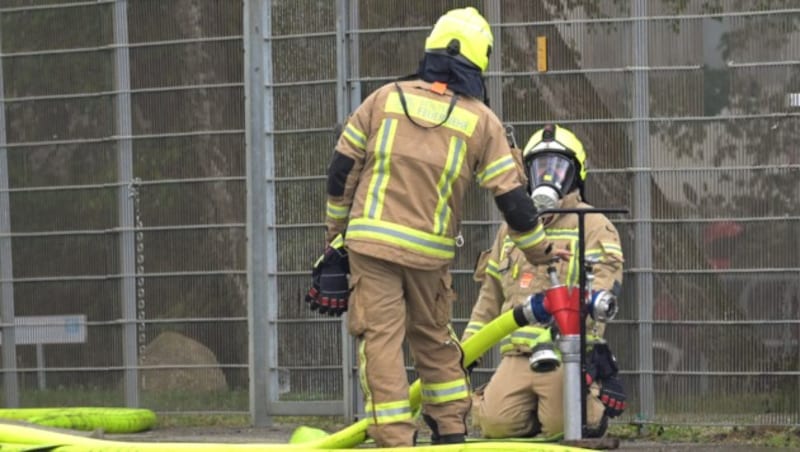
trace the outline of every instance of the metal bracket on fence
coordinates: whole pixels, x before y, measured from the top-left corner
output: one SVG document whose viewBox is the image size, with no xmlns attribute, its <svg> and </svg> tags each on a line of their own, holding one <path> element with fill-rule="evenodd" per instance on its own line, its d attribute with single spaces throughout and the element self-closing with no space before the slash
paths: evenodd
<svg viewBox="0 0 800 452">
<path fill-rule="evenodd" d="M 144 253 L 144 239 L 140 188 L 142 184 L 141 178 L 135 177 L 128 184 L 128 197 L 133 199 L 135 242 L 135 272 L 136 302 L 137 334 L 138 356 L 139 363 L 141 366 L 147 341 L 146 332 L 145 290 L 144 267 L 145 256 Z"/>
</svg>

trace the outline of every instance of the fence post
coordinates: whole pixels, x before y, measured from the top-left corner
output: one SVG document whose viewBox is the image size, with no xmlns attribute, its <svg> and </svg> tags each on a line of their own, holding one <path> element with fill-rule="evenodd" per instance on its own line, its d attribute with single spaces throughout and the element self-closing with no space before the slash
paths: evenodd
<svg viewBox="0 0 800 452">
<path fill-rule="evenodd" d="M 136 292 L 135 275 L 136 271 L 135 252 L 133 173 L 131 105 L 127 13 L 127 0 L 116 0 L 113 9 L 113 22 L 116 101 L 116 133 L 118 149 L 118 208 L 121 288 L 120 295 L 122 319 L 122 338 L 125 400 L 128 407 L 139 407 L 138 376 L 138 358 L 136 324 Z"/>
<path fill-rule="evenodd" d="M 271 0 L 244 0 L 245 109 L 247 188 L 247 256 L 250 400 L 251 421 L 254 426 L 266 426 L 270 424 L 270 403 L 277 399 L 278 386 L 277 369 L 277 253 L 274 174 L 274 131 L 271 45 L 265 41 L 271 37 Z"/>
<path fill-rule="evenodd" d="M 653 310 L 653 273 L 651 206 L 651 175 L 645 171 L 651 167 L 650 142 L 649 106 L 648 37 L 647 0 L 634 0 L 631 12 L 634 20 L 632 26 L 633 60 L 633 151 L 634 181 L 633 200 L 634 234 L 636 242 L 633 267 L 639 269 L 637 273 L 636 298 L 639 308 L 638 328 L 639 336 L 639 373 L 640 415 L 646 419 L 651 419 L 655 413 L 655 399 L 653 381 L 652 328 Z"/>
<path fill-rule="evenodd" d="M 336 87 L 336 103 L 337 123 L 343 127 L 349 114 L 360 102 L 352 97 L 348 91 L 349 85 L 348 81 L 352 74 L 352 58 L 359 51 L 350 45 L 357 37 L 349 34 L 354 20 L 357 28 L 357 13 L 352 15 L 351 11 L 357 11 L 358 0 L 337 0 L 336 35 L 336 56 L 337 64 Z M 354 342 L 346 327 L 346 314 L 341 323 L 342 360 L 343 382 L 343 409 L 345 420 L 354 420 L 360 412 L 360 403 L 358 380 L 354 375 L 355 363 L 354 355 L 355 353 Z M 334 140 L 339 138 L 334 136 Z"/>
<path fill-rule="evenodd" d="M 7 156 L 7 146 L 5 111 L 5 97 L 2 66 L 2 56 L 0 56 L 0 298 L 2 302 L 0 306 L 0 317 L 2 321 L 2 357 L 4 398 L 4 406 L 11 408 L 19 407 L 19 387 L 16 366 L 16 348 L 13 273 L 11 239 L 9 185 L 9 174 Z M 0 55 L 2 54 L 2 28 L 0 28 Z"/>
</svg>

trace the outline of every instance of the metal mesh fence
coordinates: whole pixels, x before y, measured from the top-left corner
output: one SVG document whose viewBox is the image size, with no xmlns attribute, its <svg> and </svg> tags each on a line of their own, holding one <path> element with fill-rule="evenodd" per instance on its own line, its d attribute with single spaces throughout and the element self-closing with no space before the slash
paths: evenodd
<svg viewBox="0 0 800 452">
<path fill-rule="evenodd" d="M 607 331 L 629 389 L 631 406 L 622 420 L 679 423 L 800 424 L 800 414 L 800 231 L 800 157 L 799 62 L 800 11 L 792 1 L 687 1 L 578 2 L 506 0 L 461 1 L 299 0 L 224 2 L 212 0 L 49 2 L 8 0 L 0 5 L 0 50 L 0 269 L 4 403 L 8 406 L 67 404 L 141 405 L 161 411 L 252 412 L 256 423 L 273 414 L 354 414 L 353 347 L 339 320 L 316 316 L 303 305 L 310 263 L 322 247 L 326 166 L 340 126 L 364 97 L 383 83 L 416 70 L 425 36 L 440 13 L 452 7 L 477 6 L 493 26 L 495 42 L 486 81 L 492 107 L 515 131 L 520 145 L 546 121 L 563 123 L 584 140 L 589 158 L 588 199 L 597 207 L 626 206 L 632 214 L 613 218 L 622 236 L 626 262 L 622 310 Z M 474 188 L 468 195 L 463 224 L 465 243 L 452 267 L 459 299 L 452 312 L 457 333 L 463 330 L 478 292 L 471 271 L 477 254 L 490 245 L 500 219 L 489 194 Z M 477 385 L 488 379 L 498 357 L 493 353 L 472 376 Z M 31 336 L 21 322 L 46 316 L 48 324 Z M 541 36 L 547 39 L 546 56 L 535 44 Z"/>
</svg>

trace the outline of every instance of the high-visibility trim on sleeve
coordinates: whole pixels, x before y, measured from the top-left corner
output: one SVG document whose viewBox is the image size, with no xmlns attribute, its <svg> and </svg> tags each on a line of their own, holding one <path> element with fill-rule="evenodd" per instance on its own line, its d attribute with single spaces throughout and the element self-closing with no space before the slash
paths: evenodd
<svg viewBox="0 0 800 452">
<path fill-rule="evenodd" d="M 434 215 L 434 225 L 433 230 L 435 234 L 442 235 L 446 233 L 452 212 L 448 205 L 453 193 L 453 185 L 458 178 L 465 160 L 466 153 L 466 146 L 465 141 L 457 137 L 451 137 L 447 158 L 444 169 L 437 185 L 438 200 Z"/>
<path fill-rule="evenodd" d="M 421 386 L 422 398 L 423 402 L 434 403 L 444 403 L 456 400 L 460 400 L 469 397 L 469 388 L 465 378 L 458 379 L 440 383 L 427 383 L 423 382 Z"/>
<path fill-rule="evenodd" d="M 391 153 L 397 128 L 398 121 L 395 119 L 388 118 L 383 120 L 378 132 L 378 142 L 375 152 L 375 161 L 373 167 L 373 173 L 369 185 L 365 202 L 365 215 L 370 218 L 376 219 L 380 219 L 384 203 L 385 191 L 390 179 L 390 167 Z"/>
<path fill-rule="evenodd" d="M 487 265 L 485 272 L 487 274 L 499 281 L 501 281 L 501 276 L 499 272 L 499 265 L 496 261 L 489 259 Z"/>
<path fill-rule="evenodd" d="M 455 254 L 455 240 L 449 237 L 439 236 L 394 223 L 362 217 L 363 218 L 352 218 L 348 224 L 347 235 L 348 239 L 367 239 L 382 242 L 425 255 L 440 259 L 453 259 Z"/>
<path fill-rule="evenodd" d="M 601 242 L 602 249 L 605 253 L 618 256 L 618 257 L 622 257 L 623 255 L 622 249 L 620 245 L 616 243 L 612 242 Z"/>
<path fill-rule="evenodd" d="M 479 330 L 485 326 L 485 322 L 475 321 L 470 321 L 467 325 L 465 329 L 465 333 L 474 334 L 478 332 Z"/>
<path fill-rule="evenodd" d="M 334 220 L 340 220 L 345 219 L 349 216 L 350 207 L 346 206 L 338 205 L 328 201 L 326 204 L 326 216 Z"/>
<path fill-rule="evenodd" d="M 351 123 L 348 123 L 343 131 L 343 135 L 351 144 L 359 149 L 364 150 L 366 147 L 367 138 L 365 133 L 364 133 L 357 128 Z"/>
<path fill-rule="evenodd" d="M 513 236 L 512 239 L 517 247 L 522 250 L 524 250 L 538 245 L 542 243 L 547 237 L 543 227 L 540 222 L 532 231 L 521 235 L 515 238 Z"/>
<path fill-rule="evenodd" d="M 405 93 L 404 96 L 406 103 L 408 115 L 414 119 L 428 122 L 432 124 L 439 124 L 447 118 L 447 121 L 442 124 L 442 126 L 461 133 L 469 137 L 473 134 L 479 119 L 477 115 L 465 109 L 459 107 L 455 107 L 448 118 L 449 102 L 444 102 L 413 94 Z M 394 92 L 389 94 L 385 107 L 386 112 L 404 115 L 406 114 L 400 101 L 399 93 Z"/>
<path fill-rule="evenodd" d="M 515 170 L 515 163 L 513 157 L 509 154 L 494 161 L 488 164 L 483 171 L 479 172 L 476 176 L 476 179 L 480 186 L 484 186 L 488 182 L 494 178 L 510 170 Z"/>
<path fill-rule="evenodd" d="M 524 346 L 530 348 L 534 346 L 542 334 L 549 334 L 546 328 L 534 326 L 525 326 L 518 329 L 511 334 L 503 338 L 500 343 L 500 352 L 505 353 L 513 350 L 517 346 Z"/>
</svg>

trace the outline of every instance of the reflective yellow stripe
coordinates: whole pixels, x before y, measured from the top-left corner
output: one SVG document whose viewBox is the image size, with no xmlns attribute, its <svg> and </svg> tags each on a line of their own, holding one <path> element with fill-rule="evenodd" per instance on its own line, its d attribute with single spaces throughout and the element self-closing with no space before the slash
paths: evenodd
<svg viewBox="0 0 800 452">
<path fill-rule="evenodd" d="M 338 205 L 327 201 L 326 208 L 326 213 L 328 217 L 335 220 L 339 220 L 347 218 L 349 211 L 349 206 L 344 206 Z"/>
<path fill-rule="evenodd" d="M 411 419 L 412 413 L 410 403 L 407 399 L 402 401 L 399 401 L 375 404 L 373 409 L 368 408 L 365 410 L 367 415 L 372 418 L 375 424 L 383 424 L 396 422 Z"/>
<path fill-rule="evenodd" d="M 501 280 L 501 276 L 499 272 L 499 267 L 498 263 L 493 260 L 489 260 L 487 263 L 487 266 L 485 270 L 485 273 L 491 276 L 499 281 Z"/>
<path fill-rule="evenodd" d="M 510 236 L 506 235 L 503 240 L 503 245 L 501 249 L 499 260 L 501 260 L 502 261 L 505 257 L 507 251 L 511 246 L 515 246 L 515 244 L 513 240 L 512 240 Z"/>
<path fill-rule="evenodd" d="M 466 147 L 465 142 L 461 139 L 453 136 L 450 141 L 446 163 L 442 174 L 437 185 L 437 190 L 439 197 L 434 215 L 434 226 L 433 230 L 435 234 L 440 235 L 446 234 L 451 215 L 451 210 L 448 206 L 448 202 L 452 195 L 453 189 L 453 185 L 458 178 L 465 159 L 466 151 Z"/>
<path fill-rule="evenodd" d="M 468 137 L 472 135 L 478 122 L 478 116 L 472 112 L 456 106 L 448 118 L 447 113 L 450 102 L 443 102 L 412 94 L 405 93 L 404 97 L 406 101 L 408 115 L 415 119 L 426 121 L 435 124 L 439 124 L 447 117 L 447 121 L 442 126 L 462 133 Z M 397 92 L 393 92 L 388 96 L 385 108 L 386 112 L 406 115 Z"/>
<path fill-rule="evenodd" d="M 586 250 L 585 255 L 586 259 L 593 259 L 599 262 L 602 262 L 602 258 L 604 254 L 603 249 L 601 248 L 594 248 L 592 249 Z"/>
<path fill-rule="evenodd" d="M 532 349 L 535 344 L 536 339 L 543 334 L 549 334 L 546 328 L 531 326 L 524 326 L 515 331 L 510 335 L 504 337 L 500 343 L 500 352 L 503 353 L 513 350 L 517 346 L 525 346 Z"/>
<path fill-rule="evenodd" d="M 499 349 L 501 353 L 505 353 L 512 350 L 515 347 L 511 344 L 511 340 L 510 336 L 505 336 L 500 342 L 500 347 Z"/>
<path fill-rule="evenodd" d="M 331 242 L 330 246 L 333 248 L 338 248 L 344 245 L 344 239 L 342 235 L 342 234 L 337 234 Z"/>
<path fill-rule="evenodd" d="M 550 229 L 546 231 L 548 239 L 555 240 L 568 241 L 570 249 L 577 250 L 577 243 L 579 238 L 577 229 Z M 568 263 L 567 274 L 564 279 L 564 284 L 569 287 L 577 287 L 579 283 L 579 270 L 578 253 L 574 252 Z"/>
<path fill-rule="evenodd" d="M 541 223 L 538 223 L 536 228 L 532 231 L 528 233 L 524 234 L 515 239 L 513 237 L 512 239 L 518 248 L 522 250 L 530 248 L 535 246 L 539 244 L 545 240 L 546 236 L 544 229 Z"/>
<path fill-rule="evenodd" d="M 430 403 L 443 403 L 451 401 L 464 399 L 469 396 L 469 389 L 465 378 L 458 379 L 442 383 L 422 383 L 421 387 L 422 395 L 422 401 Z"/>
<path fill-rule="evenodd" d="M 358 358 L 359 368 L 358 374 L 359 378 L 359 383 L 364 394 L 365 406 L 369 410 L 373 403 L 372 393 L 367 381 L 366 372 L 367 357 L 366 356 L 366 341 L 362 339 L 355 339 L 357 340 L 359 359 Z"/>
<path fill-rule="evenodd" d="M 373 168 L 373 172 L 367 194 L 365 205 L 365 215 L 370 218 L 379 219 L 381 216 L 384 200 L 385 191 L 389 181 L 390 175 L 390 158 L 398 121 L 394 119 L 384 119 L 378 132 L 379 140 L 375 153 L 375 162 Z"/>
<path fill-rule="evenodd" d="M 623 253 L 620 245 L 612 242 L 601 242 L 601 246 L 606 253 L 616 255 L 622 257 Z"/>
<path fill-rule="evenodd" d="M 395 245 L 401 248 L 420 253 L 433 257 L 443 259 L 452 259 L 454 255 L 455 239 L 439 236 L 390 222 L 365 218 L 356 218 L 350 220 L 347 231 L 347 238 L 352 239 L 371 239 Z"/>
<path fill-rule="evenodd" d="M 567 239 L 571 240 L 578 237 L 578 232 L 577 228 L 562 228 L 554 229 L 556 228 L 551 228 L 547 230 L 548 237 Z"/>
<path fill-rule="evenodd" d="M 465 329 L 465 333 L 475 334 L 476 333 L 486 324 L 484 322 L 474 321 L 470 321 L 467 325 Z"/>
<path fill-rule="evenodd" d="M 482 186 L 495 177 L 515 168 L 515 163 L 513 158 L 509 153 L 509 155 L 502 157 L 487 165 L 485 169 L 476 175 L 476 179 L 480 186 Z"/>
<path fill-rule="evenodd" d="M 356 147 L 362 150 L 366 148 L 366 143 L 367 139 L 365 134 L 350 123 L 348 123 L 343 132 L 343 136 L 352 144 Z"/>
</svg>

